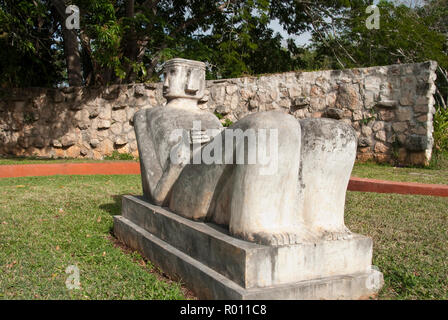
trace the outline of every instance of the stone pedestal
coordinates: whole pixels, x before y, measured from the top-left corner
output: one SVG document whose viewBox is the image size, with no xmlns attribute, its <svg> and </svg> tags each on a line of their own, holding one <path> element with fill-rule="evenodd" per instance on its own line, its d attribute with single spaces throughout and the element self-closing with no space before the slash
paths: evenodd
<svg viewBox="0 0 448 320">
<path fill-rule="evenodd" d="M 117 238 L 132 248 L 137 250 L 166 273 L 175 279 L 180 279 L 201 299 L 352 299 L 367 298 L 376 294 L 383 282 L 382 273 L 371 268 L 372 242 L 370 238 L 356 234 L 350 240 L 334 240 L 283 246 L 270 246 L 260 245 L 235 238 L 229 235 L 228 231 L 216 225 L 188 220 L 164 209 L 150 204 L 140 197 L 124 196 L 122 207 L 122 216 L 114 216 L 114 232 Z"/>
</svg>

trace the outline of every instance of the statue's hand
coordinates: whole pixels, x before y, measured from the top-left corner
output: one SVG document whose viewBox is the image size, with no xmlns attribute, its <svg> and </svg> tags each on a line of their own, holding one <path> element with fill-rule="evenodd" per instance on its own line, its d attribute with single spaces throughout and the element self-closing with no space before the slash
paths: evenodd
<svg viewBox="0 0 448 320">
<path fill-rule="evenodd" d="M 190 142 L 193 144 L 201 144 L 209 142 L 212 139 L 207 135 L 205 130 L 190 130 Z"/>
</svg>

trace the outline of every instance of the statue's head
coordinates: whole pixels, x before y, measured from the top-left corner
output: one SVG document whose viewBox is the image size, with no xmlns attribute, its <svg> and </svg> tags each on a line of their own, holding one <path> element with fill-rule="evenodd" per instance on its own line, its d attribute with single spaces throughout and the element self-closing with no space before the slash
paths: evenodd
<svg viewBox="0 0 448 320">
<path fill-rule="evenodd" d="M 205 89 L 205 63 L 197 61 L 177 58 L 166 61 L 164 68 L 163 96 L 169 101 L 176 98 L 188 98 L 196 100 L 203 98 Z"/>
</svg>

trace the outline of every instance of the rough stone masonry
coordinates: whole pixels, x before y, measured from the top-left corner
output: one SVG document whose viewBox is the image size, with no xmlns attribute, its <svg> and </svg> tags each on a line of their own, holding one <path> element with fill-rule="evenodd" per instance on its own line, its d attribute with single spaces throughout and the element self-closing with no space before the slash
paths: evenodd
<svg viewBox="0 0 448 320">
<path fill-rule="evenodd" d="M 298 119 L 327 117 L 341 120 L 352 125 L 356 131 L 358 139 L 357 160 L 362 161 L 390 162 L 403 165 L 424 165 L 430 162 L 433 143 L 433 123 L 436 62 L 430 61 L 416 64 L 404 64 L 356 69 L 309 72 L 292 72 L 251 77 L 207 81 L 208 97 L 201 100 L 200 108 L 221 114 L 224 120 L 236 121 L 250 113 L 278 109 L 293 115 Z M 58 89 L 36 88 L 0 90 L 0 155 L 85 158 L 100 159 L 116 150 L 121 153 L 130 153 L 138 157 L 137 145 L 132 121 L 134 113 L 139 110 L 165 104 L 161 83 L 118 85 L 99 88 L 88 88 L 74 87 Z"/>
</svg>

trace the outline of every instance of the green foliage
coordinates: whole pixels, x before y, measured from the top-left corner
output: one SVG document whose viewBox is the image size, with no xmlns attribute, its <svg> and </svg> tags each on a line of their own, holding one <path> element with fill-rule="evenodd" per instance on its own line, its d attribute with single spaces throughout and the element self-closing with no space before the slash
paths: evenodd
<svg viewBox="0 0 448 320">
<path fill-rule="evenodd" d="M 223 127 L 230 127 L 233 123 L 231 120 L 227 119 L 225 119 L 223 125 Z"/>
<path fill-rule="evenodd" d="M 325 10 L 322 16 L 315 14 L 312 24 L 312 47 L 314 51 L 312 59 L 308 59 L 308 66 L 314 69 L 331 69 L 363 67 L 401 63 L 413 63 L 431 60 L 437 61 L 439 66 L 437 83 L 438 91 L 436 98 L 440 103 L 448 98 L 448 34 L 447 22 L 448 17 L 448 0 L 428 0 L 423 2 L 423 6 L 410 7 L 399 2 L 382 0 L 377 4 L 380 14 L 379 29 L 367 29 L 366 22 L 373 12 L 366 13 L 366 9 L 372 2 L 368 0 L 350 1 L 350 10 L 340 7 L 339 12 L 336 6 L 331 10 Z"/>
<path fill-rule="evenodd" d="M 445 109 L 439 106 L 434 116 L 433 124 L 434 126 L 433 139 L 434 137 L 434 150 L 439 153 L 444 153 L 448 154 L 448 109 Z"/>
<path fill-rule="evenodd" d="M 115 83 L 158 81 L 162 65 L 166 60 L 176 57 L 199 60 L 207 63 L 207 79 L 227 78 L 304 69 L 311 70 L 356 67 L 436 60 L 444 71 L 448 69 L 448 45 L 447 36 L 448 0 L 425 0 L 424 6 L 412 8 L 389 1 L 381 0 L 378 5 L 381 14 L 380 29 L 367 30 L 366 23 L 369 14 L 365 10 L 372 0 L 327 0 L 323 1 L 269 0 L 193 0 L 189 1 L 105 0 L 79 0 L 74 2 L 79 6 L 81 15 L 81 29 L 77 33 L 80 42 L 75 45 L 80 51 L 83 83 L 87 85 L 103 85 Z M 63 30 L 65 21 L 56 12 L 54 3 L 68 4 L 73 1 L 57 0 L 0 0 L 0 85 L 4 87 L 19 86 L 59 86 L 67 77 Z M 269 23 L 275 20 L 293 37 L 309 31 L 312 35 L 312 45 L 308 47 L 297 46 L 293 39 L 287 39 L 272 30 Z M 444 97 L 448 96 L 448 84 L 441 75 L 438 80 L 438 87 Z"/>
<path fill-rule="evenodd" d="M 131 160 L 135 160 L 134 156 L 132 154 L 126 153 L 120 153 L 116 150 L 114 150 L 111 155 L 107 156 L 104 157 L 105 160 L 124 160 L 122 161 Z"/>
<path fill-rule="evenodd" d="M 318 32 L 314 32 L 314 41 L 318 54 L 332 58 L 334 68 L 344 68 L 394 64 L 399 62 L 406 63 L 419 62 L 429 60 L 435 60 L 446 69 L 448 65 L 448 58 L 445 51 L 446 39 L 445 35 L 432 28 L 428 28 L 428 19 L 419 14 L 418 10 L 404 5 L 395 5 L 392 1 L 379 1 L 378 7 L 380 12 L 380 29 L 368 29 L 365 22 L 371 14 L 365 11 L 371 1 L 358 1 L 351 5 L 351 9 L 347 11 L 340 17 L 334 19 L 335 32 L 329 31 L 330 26 L 322 25 L 320 33 L 327 32 L 325 39 L 317 36 Z"/>
<path fill-rule="evenodd" d="M 232 125 L 233 123 L 230 119 L 224 118 L 224 116 L 220 113 L 215 111 L 214 113 L 216 117 L 220 120 L 223 125 L 223 127 L 228 127 Z"/>
<path fill-rule="evenodd" d="M 82 73 L 83 81 L 86 85 L 102 85 L 116 83 L 158 81 L 162 64 L 167 60 L 177 56 L 207 62 L 207 79 L 245 75 L 281 72 L 306 67 L 299 55 L 307 50 L 297 47 L 293 41 L 284 39 L 269 27 L 269 23 L 280 15 L 285 15 L 286 11 L 277 9 L 281 4 L 275 1 L 261 0 L 229 0 L 155 1 L 131 0 L 127 1 L 107 0 L 77 0 L 76 4 L 81 10 L 81 30 L 77 31 L 80 42 L 71 47 L 79 47 L 82 66 L 78 73 Z M 53 86 L 61 84 L 68 76 L 65 66 L 68 59 L 66 49 L 63 45 L 65 21 L 52 4 L 58 3 L 64 6 L 72 2 L 61 0 L 20 1 L 0 0 L 0 40 L 5 48 L 0 54 L 2 66 L 0 81 L 4 86 L 26 86 L 30 85 Z M 333 6 L 332 1 L 326 1 L 318 7 Z M 42 24 L 46 27 L 40 29 L 35 27 Z M 127 5 L 134 4 L 133 9 Z"/>
<path fill-rule="evenodd" d="M 48 14 L 46 5 L 44 1 L 13 0 L 0 0 L 0 87 L 8 87 L 15 86 L 19 87 L 38 86 L 52 86 L 62 80 L 62 65 L 60 62 L 61 52 L 57 42 L 53 35 L 53 22 L 51 18 Z"/>
<path fill-rule="evenodd" d="M 26 113 L 24 113 L 23 118 L 25 124 L 31 124 L 35 121 L 34 119 L 34 115 L 32 113 L 28 112 Z"/>
<path fill-rule="evenodd" d="M 220 120 L 222 120 L 224 117 L 222 114 L 216 111 L 214 113 L 216 117 Z"/>
</svg>

